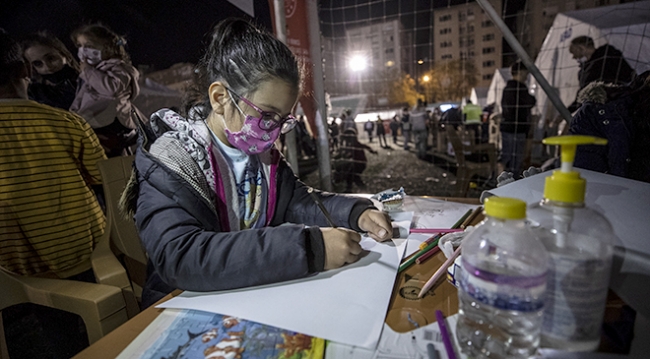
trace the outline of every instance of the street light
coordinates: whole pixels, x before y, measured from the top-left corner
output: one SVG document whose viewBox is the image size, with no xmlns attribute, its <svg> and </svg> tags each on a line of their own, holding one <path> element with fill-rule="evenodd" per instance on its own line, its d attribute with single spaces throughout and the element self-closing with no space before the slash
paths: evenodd
<svg viewBox="0 0 650 359">
<path fill-rule="evenodd" d="M 359 93 L 362 93 L 361 74 L 365 71 L 368 66 L 368 62 L 367 57 L 359 54 L 357 54 L 349 58 L 348 62 L 348 66 L 351 71 L 357 74 L 357 77 L 359 85 Z"/>
</svg>

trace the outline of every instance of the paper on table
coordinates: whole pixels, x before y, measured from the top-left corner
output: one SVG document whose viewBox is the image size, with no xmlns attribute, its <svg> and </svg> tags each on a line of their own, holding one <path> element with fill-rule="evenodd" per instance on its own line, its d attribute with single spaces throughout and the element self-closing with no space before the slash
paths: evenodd
<svg viewBox="0 0 650 359">
<path fill-rule="evenodd" d="M 186 292 L 158 306 L 166 308 L 193 309 L 229 315 L 337 342 L 374 349 L 380 336 L 399 264 L 404 252 L 406 241 L 400 238 L 388 243 L 378 243 L 368 237 L 364 236 L 361 243 L 363 248 L 369 251 L 366 256 L 354 263 L 337 270 L 323 272 L 308 278 L 271 285 L 229 291 L 204 293 Z"/>
</svg>

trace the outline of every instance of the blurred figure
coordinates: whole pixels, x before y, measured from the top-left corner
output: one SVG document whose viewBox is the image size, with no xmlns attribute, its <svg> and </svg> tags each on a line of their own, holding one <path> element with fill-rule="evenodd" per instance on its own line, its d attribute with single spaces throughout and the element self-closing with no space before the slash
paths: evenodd
<svg viewBox="0 0 650 359">
<path fill-rule="evenodd" d="M 535 105 L 536 101 L 535 97 L 529 94 L 528 89 L 525 83 L 529 72 L 521 61 L 518 61 L 510 67 L 513 79 L 508 81 L 504 89 L 501 103 L 503 120 L 500 125 L 500 129 L 502 137 L 502 148 L 499 163 L 503 168 L 501 170 L 511 172 L 517 176 L 522 173 L 522 166 L 525 154 L 527 137 L 530 129 L 529 117 L 531 108 Z"/>
<path fill-rule="evenodd" d="M 385 131 L 386 133 L 385 128 L 383 122 L 383 121 L 379 115 L 377 116 L 376 127 L 376 132 L 380 146 L 383 148 L 387 148 L 389 147 L 386 140 Z M 383 140 L 383 146 L 382 143 L 382 138 Z"/>
<path fill-rule="evenodd" d="M 366 150 L 373 154 L 378 153 L 370 147 L 359 142 L 356 131 L 352 129 L 346 129 L 341 136 L 341 149 L 338 155 L 335 157 L 334 168 L 336 172 L 334 176 L 336 182 L 346 180 L 346 192 L 351 192 L 353 183 L 357 185 L 361 190 L 365 189 L 365 184 L 360 176 L 366 168 L 367 164 L 367 158 L 365 154 Z"/>
<path fill-rule="evenodd" d="M 474 131 L 475 138 L 473 143 L 478 143 L 480 138 L 480 126 L 481 122 L 482 110 L 480 106 L 471 102 L 471 100 L 467 99 L 466 104 L 462 109 L 463 118 L 464 118 L 465 129 Z"/>
<path fill-rule="evenodd" d="M 89 262 L 86 268 L 78 269 L 89 259 L 98 240 L 103 236 L 106 223 L 104 215 L 91 187 L 101 185 L 101 178 L 96 163 L 106 158 L 97 138 L 85 120 L 69 112 L 28 100 L 28 87 L 32 65 L 26 63 L 18 43 L 0 29 L 0 131 L 2 138 L 0 145 L 0 264 L 3 270 L 23 275 L 34 275 L 94 282 L 94 276 Z M 35 327 L 21 334 L 12 329 L 5 332 L 9 354 L 11 358 L 27 357 L 26 348 L 52 358 L 69 358 L 81 350 L 88 343 L 80 327 L 80 318 L 74 314 L 26 303 L 2 310 L 3 325 L 16 329 L 16 325 Z M 22 319 L 26 317 L 31 318 L 27 324 Z"/>
<path fill-rule="evenodd" d="M 331 141 L 331 151 L 337 151 L 339 147 L 339 127 L 337 123 L 335 118 L 332 118 L 332 120 L 328 125 L 328 130 L 330 135 Z"/>
<path fill-rule="evenodd" d="M 409 110 L 406 106 L 403 110 L 403 112 L 401 120 L 401 127 L 404 140 L 403 148 L 406 150 L 410 149 L 409 148 L 408 144 L 409 144 L 411 137 L 411 133 L 412 125 L 410 121 L 410 117 Z"/>
<path fill-rule="evenodd" d="M 587 36 L 580 36 L 572 39 L 569 50 L 573 57 L 580 65 L 580 69 L 578 74 L 579 80 L 579 92 L 589 84 L 595 81 L 601 81 L 606 83 L 621 84 L 629 83 L 633 79 L 635 72 L 624 58 L 621 51 L 610 45 L 606 44 L 596 49 L 592 38 Z M 574 112 L 579 106 L 576 95 L 576 101 L 569 106 L 570 112 Z"/>
<path fill-rule="evenodd" d="M 375 126 L 374 124 L 369 118 L 366 123 L 364 125 L 364 130 L 367 132 L 369 140 L 369 143 L 372 143 L 373 135 L 373 133 Z"/>
<path fill-rule="evenodd" d="M 587 135 L 605 138 L 609 141 L 606 146 L 578 146 L 574 165 L 577 167 L 624 177 L 646 182 L 650 182 L 650 127 L 650 71 L 647 71 L 635 78 L 630 85 L 614 85 L 595 82 L 590 84 L 580 92 L 578 100 L 582 105 L 573 118 L 569 130 L 571 134 Z"/>
<path fill-rule="evenodd" d="M 392 136 L 394 145 L 395 144 L 397 144 L 397 140 L 398 134 L 400 127 L 400 123 L 398 115 L 395 115 L 391 122 L 389 126 Z"/>
<path fill-rule="evenodd" d="M 427 128 L 428 116 L 426 112 L 426 103 L 420 99 L 418 99 L 417 104 L 410 117 L 410 121 L 412 125 L 412 130 L 413 132 L 417 157 L 420 159 L 424 159 L 426 157 L 428 130 Z"/>
<path fill-rule="evenodd" d="M 29 98 L 37 102 L 62 109 L 68 110 L 75 97 L 80 69 L 79 64 L 62 42 L 57 38 L 46 32 L 39 32 L 25 37 L 22 42 L 23 54 L 31 66 L 32 70 L 31 82 L 28 89 Z"/>
<path fill-rule="evenodd" d="M 93 24 L 83 26 L 72 33 L 72 40 L 78 48 L 81 69 L 76 96 L 69 110 L 77 113 L 85 119 L 95 131 L 108 157 L 132 154 L 130 147 L 135 144 L 137 137 L 135 130 L 139 115 L 142 121 L 146 121 L 144 116 L 132 103 L 139 93 L 140 89 L 138 84 L 139 72 L 131 65 L 129 56 L 125 50 L 126 40 L 103 25 Z"/>
</svg>

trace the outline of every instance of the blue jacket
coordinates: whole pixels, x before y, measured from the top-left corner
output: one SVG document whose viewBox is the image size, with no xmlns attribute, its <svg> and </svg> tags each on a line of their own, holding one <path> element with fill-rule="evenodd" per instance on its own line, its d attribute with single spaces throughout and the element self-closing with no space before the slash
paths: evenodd
<svg viewBox="0 0 650 359">
<path fill-rule="evenodd" d="M 268 190 L 267 226 L 256 229 L 238 229 L 238 219 L 231 214 L 238 197 L 229 196 L 227 188 L 232 185 L 229 168 L 218 164 L 225 163 L 218 150 L 211 154 L 218 157 L 211 165 L 222 191 L 215 191 L 206 186 L 201 168 L 187 156 L 187 150 L 175 138 L 162 137 L 162 133 L 173 134 L 181 131 L 161 129 L 154 145 L 150 146 L 145 143 L 138 149 L 135 160 L 137 176 L 137 193 L 133 196 L 137 203 L 134 217 L 141 239 L 150 261 L 150 272 L 144 289 L 143 298 L 148 295 L 150 303 L 176 288 L 194 291 L 214 291 L 259 285 L 301 278 L 324 269 L 324 247 L 320 227 L 328 227 L 326 219 L 307 191 L 308 187 L 297 179 L 288 165 L 275 149 L 265 156 L 263 161 L 269 181 Z M 337 226 L 359 230 L 357 223 L 362 212 L 373 206 L 370 200 L 318 192 L 325 206 L 331 214 Z M 151 125 L 158 126 L 165 113 L 160 111 L 152 116 Z M 154 154 L 156 146 L 164 150 Z"/>
</svg>

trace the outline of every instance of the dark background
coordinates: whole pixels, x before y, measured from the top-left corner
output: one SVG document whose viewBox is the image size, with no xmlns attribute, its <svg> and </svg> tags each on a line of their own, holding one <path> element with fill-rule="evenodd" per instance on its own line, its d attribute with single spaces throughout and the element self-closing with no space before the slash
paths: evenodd
<svg viewBox="0 0 650 359">
<path fill-rule="evenodd" d="M 40 30 L 47 30 L 62 40 L 76 56 L 75 47 L 69 36 L 71 32 L 82 24 L 100 22 L 126 38 L 128 51 L 134 65 L 149 65 L 154 69 L 164 69 L 178 62 L 187 62 L 196 63 L 207 40 L 206 36 L 218 21 L 231 16 L 251 18 L 226 0 L 162 0 L 158 1 L 144 0 L 113 0 L 105 1 L 83 0 L 56 0 L 52 1 L 32 0 L 6 0 L 0 7 L 0 26 L 12 35 L 18 37 Z M 271 30 L 271 20 L 267 1 L 255 0 L 255 22 Z"/>
</svg>

